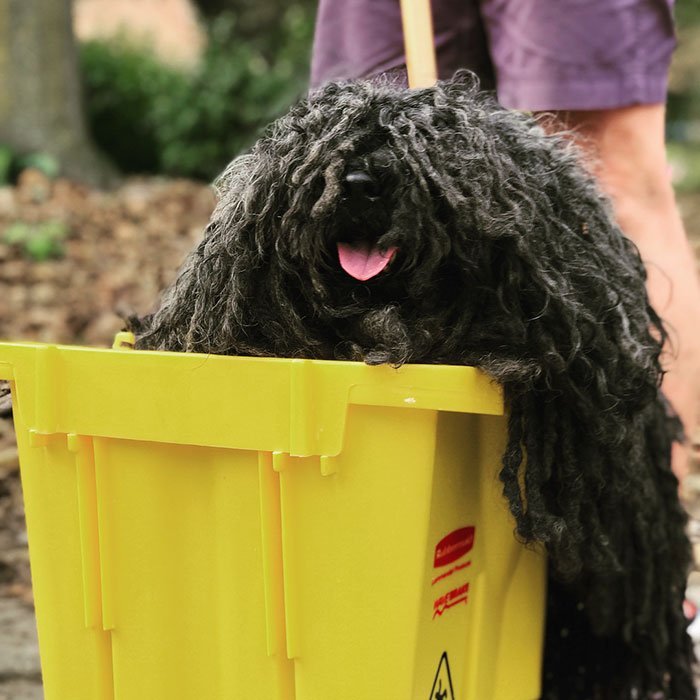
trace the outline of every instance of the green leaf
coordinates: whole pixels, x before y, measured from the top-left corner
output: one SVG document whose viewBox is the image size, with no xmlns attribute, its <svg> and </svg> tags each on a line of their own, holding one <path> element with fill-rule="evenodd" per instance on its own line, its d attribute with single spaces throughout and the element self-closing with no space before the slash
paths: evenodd
<svg viewBox="0 0 700 700">
<path fill-rule="evenodd" d="M 32 168 L 40 171 L 49 178 L 53 179 L 58 176 L 60 169 L 60 165 L 57 159 L 50 155 L 45 153 L 34 153 L 18 158 L 18 165 L 20 170 L 28 168 Z"/>
<path fill-rule="evenodd" d="M 57 241 L 49 237 L 39 236 L 33 236 L 25 242 L 24 248 L 27 254 L 34 260 L 38 262 L 42 262 L 54 257 L 59 257 L 63 255 L 63 246 Z"/>
<path fill-rule="evenodd" d="M 35 230 L 34 235 L 37 237 L 44 238 L 55 241 L 60 241 L 66 238 L 69 232 L 69 230 L 65 223 L 58 221 L 47 221 L 39 225 Z"/>
<path fill-rule="evenodd" d="M 29 225 L 22 222 L 15 222 L 6 229 L 3 234 L 3 240 L 10 245 L 16 245 L 24 243 L 31 237 L 31 228 Z"/>
</svg>

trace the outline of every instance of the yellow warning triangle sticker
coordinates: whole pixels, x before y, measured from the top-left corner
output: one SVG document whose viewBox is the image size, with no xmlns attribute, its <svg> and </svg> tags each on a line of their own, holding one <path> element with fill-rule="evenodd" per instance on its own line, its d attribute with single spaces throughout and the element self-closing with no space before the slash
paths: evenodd
<svg viewBox="0 0 700 700">
<path fill-rule="evenodd" d="M 447 654 L 447 652 L 443 652 L 438 667 L 429 700 L 455 700 L 455 698 Z"/>
</svg>

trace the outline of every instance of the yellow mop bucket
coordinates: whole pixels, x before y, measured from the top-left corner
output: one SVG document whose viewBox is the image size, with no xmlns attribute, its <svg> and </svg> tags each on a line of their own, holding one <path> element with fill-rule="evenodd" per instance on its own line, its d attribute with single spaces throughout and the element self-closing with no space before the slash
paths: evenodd
<svg viewBox="0 0 700 700">
<path fill-rule="evenodd" d="M 227 357 L 23 344 L 0 344 L 0 377 L 11 382 L 21 466 L 46 700 L 331 700 L 533 700 L 538 697 L 544 613 L 545 564 L 543 555 L 519 545 L 496 478 L 505 430 L 501 395 L 484 374 L 473 368 L 446 366 L 369 367 L 359 363 Z"/>
</svg>

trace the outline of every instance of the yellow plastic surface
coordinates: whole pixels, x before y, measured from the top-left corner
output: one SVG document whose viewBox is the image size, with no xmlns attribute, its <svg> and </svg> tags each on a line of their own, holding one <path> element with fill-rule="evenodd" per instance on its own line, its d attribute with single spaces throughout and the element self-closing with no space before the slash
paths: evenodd
<svg viewBox="0 0 700 700">
<path fill-rule="evenodd" d="M 544 614 L 545 560 L 541 554 L 518 545 L 496 475 L 506 433 L 501 394 L 483 374 L 473 368 L 440 366 L 370 367 L 357 363 L 225 357 L 132 351 L 123 337 L 113 350 L 22 344 L 0 344 L 0 379 L 10 379 L 19 446 L 46 700 L 534 700 L 538 698 Z"/>
</svg>

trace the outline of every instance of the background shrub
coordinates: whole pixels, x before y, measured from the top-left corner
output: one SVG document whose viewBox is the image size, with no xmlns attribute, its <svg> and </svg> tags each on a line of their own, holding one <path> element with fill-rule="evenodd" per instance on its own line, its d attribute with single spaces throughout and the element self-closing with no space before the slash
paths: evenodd
<svg viewBox="0 0 700 700">
<path fill-rule="evenodd" d="M 81 47 L 82 72 L 84 77 L 88 118 L 94 139 L 104 152 L 125 172 L 145 172 L 212 180 L 234 156 L 253 142 L 262 127 L 278 116 L 306 90 L 313 17 L 311 10 L 304 5 L 290 5 L 277 22 L 274 38 L 266 35 L 258 41 L 239 36 L 236 13 L 229 11 L 221 13 L 209 22 L 209 45 L 199 67 L 190 73 L 164 65 L 144 48 L 129 43 L 124 39 L 108 42 L 88 42 Z M 274 53 L 269 51 L 270 44 L 277 46 Z"/>
</svg>

